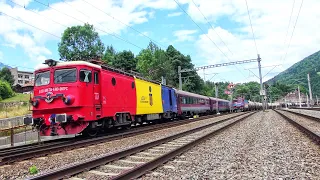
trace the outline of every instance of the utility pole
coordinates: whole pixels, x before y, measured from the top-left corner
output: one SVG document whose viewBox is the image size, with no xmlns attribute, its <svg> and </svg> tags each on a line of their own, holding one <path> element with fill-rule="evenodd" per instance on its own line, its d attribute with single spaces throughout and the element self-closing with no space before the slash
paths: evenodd
<svg viewBox="0 0 320 180">
<path fill-rule="evenodd" d="M 312 94 L 311 86 L 310 82 L 310 78 L 309 73 L 307 75 L 308 81 L 309 93 L 310 97 L 310 101 L 311 107 L 313 105 Z"/>
<path fill-rule="evenodd" d="M 205 78 L 205 69 L 203 69 L 204 79 L 204 85 L 206 83 Z"/>
<path fill-rule="evenodd" d="M 307 107 L 310 107 L 308 94 L 306 92 L 307 103 Z"/>
<path fill-rule="evenodd" d="M 317 106 L 319 106 L 318 98 L 316 94 Z"/>
<path fill-rule="evenodd" d="M 262 80 L 261 67 L 261 59 L 259 53 L 258 55 L 258 59 L 257 57 L 259 72 L 260 86 L 260 95 L 263 97 L 265 94 L 263 88 Z M 264 97 L 262 102 L 263 112 L 265 109 Z"/>
<path fill-rule="evenodd" d="M 215 96 L 217 100 L 218 97 L 218 83 L 215 83 Z M 216 102 L 216 106 L 217 114 L 221 114 L 219 113 L 218 104 L 218 99 Z"/>
<path fill-rule="evenodd" d="M 301 109 L 301 102 L 300 89 L 298 84 L 298 90 L 299 102 L 299 106 Z"/>
<path fill-rule="evenodd" d="M 182 90 L 182 85 L 181 72 L 181 66 L 178 66 L 178 70 L 179 80 L 179 90 Z"/>
</svg>

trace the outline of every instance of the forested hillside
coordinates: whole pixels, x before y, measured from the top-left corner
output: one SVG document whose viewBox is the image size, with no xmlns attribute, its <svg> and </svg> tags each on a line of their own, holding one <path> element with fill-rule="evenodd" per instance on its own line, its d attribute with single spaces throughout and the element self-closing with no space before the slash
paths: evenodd
<svg viewBox="0 0 320 180">
<path fill-rule="evenodd" d="M 296 63 L 289 68 L 266 82 L 270 85 L 272 85 L 276 84 L 276 82 L 284 84 L 294 84 L 295 86 L 299 85 L 303 85 L 304 89 L 308 90 L 307 75 L 309 72 L 310 74 L 311 86 L 314 97 L 316 95 L 320 96 L 320 51 L 317 52 L 311 55 Z"/>
</svg>

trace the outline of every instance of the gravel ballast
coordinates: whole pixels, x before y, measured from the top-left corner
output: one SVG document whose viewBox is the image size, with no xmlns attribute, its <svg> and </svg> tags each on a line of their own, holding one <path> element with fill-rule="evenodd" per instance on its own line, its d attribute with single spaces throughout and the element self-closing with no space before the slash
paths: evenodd
<svg viewBox="0 0 320 180">
<path fill-rule="evenodd" d="M 145 175 L 140 179 L 318 179 L 320 176 L 320 147 L 313 142 L 305 135 L 273 111 L 269 110 L 269 112 L 260 112 L 237 124 L 195 147 L 189 150 L 185 153 L 155 170 L 151 173 Z"/>
<path fill-rule="evenodd" d="M 320 111 L 310 110 L 296 109 L 286 109 L 289 111 L 297 112 L 303 114 L 315 117 L 320 118 Z"/>
<path fill-rule="evenodd" d="M 305 117 L 299 116 L 295 114 L 289 112 L 283 111 L 277 111 L 279 112 L 293 120 L 298 123 L 307 128 L 313 132 L 318 133 L 316 134 L 320 134 L 320 125 L 319 121 L 317 121 L 311 120 Z"/>
<path fill-rule="evenodd" d="M 127 148 L 166 137 L 175 134 L 197 127 L 201 126 L 230 117 L 234 117 L 239 115 L 242 113 L 237 113 L 213 118 L 195 122 L 184 125 L 174 127 L 143 134 L 131 137 L 90 146 L 85 148 L 80 148 L 51 155 L 45 156 L 47 157 L 36 158 L 20 162 L 18 162 L 8 166 L 4 166 L 0 167 L 0 179 L 11 179 L 24 178 L 30 174 L 28 170 L 33 164 L 37 167 L 40 173 L 50 170 L 56 169 L 68 165 L 77 163 L 86 160 L 108 154 Z"/>
<path fill-rule="evenodd" d="M 242 117 L 239 117 L 223 122 L 202 130 L 193 133 L 170 141 L 140 152 L 136 154 L 132 154 L 118 161 L 114 161 L 106 165 L 101 166 L 91 170 L 80 174 L 75 177 L 85 179 L 96 179 L 98 175 L 101 178 L 107 179 L 111 178 L 111 174 L 118 173 L 123 173 L 125 170 L 117 168 L 114 168 L 114 166 L 121 167 L 129 167 L 134 168 L 132 167 L 139 165 L 135 163 L 143 164 L 163 155 L 168 152 L 178 148 L 182 146 L 187 143 L 186 141 L 190 142 L 203 136 L 214 131 L 234 122 L 239 120 Z M 160 155 L 159 152 L 153 153 L 149 151 L 153 150 L 162 150 Z M 148 155 L 144 155 L 141 153 L 148 153 Z M 108 168 L 107 166 L 113 166 Z"/>
</svg>

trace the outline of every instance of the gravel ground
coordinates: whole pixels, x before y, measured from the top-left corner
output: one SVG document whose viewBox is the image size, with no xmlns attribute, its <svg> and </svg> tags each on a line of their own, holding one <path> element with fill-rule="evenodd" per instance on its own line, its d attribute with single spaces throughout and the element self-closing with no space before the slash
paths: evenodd
<svg viewBox="0 0 320 180">
<path fill-rule="evenodd" d="M 187 141 L 191 141 L 196 139 L 231 123 L 241 118 L 234 118 L 234 119 L 221 123 L 197 132 L 191 134 L 174 140 L 158 146 L 156 146 L 148 150 L 143 151 L 139 153 L 130 155 L 130 156 L 124 158 L 119 161 L 115 161 L 103 166 L 94 169 L 88 172 L 85 172 L 80 174 L 76 176 L 77 178 L 88 179 L 107 179 L 112 177 L 109 175 L 116 173 L 120 173 L 124 171 L 123 169 L 118 169 L 114 168 L 114 166 L 127 167 L 133 167 L 137 165 L 138 164 L 134 164 L 131 162 L 137 163 L 137 161 L 140 162 L 147 162 L 170 151 L 182 146 L 182 145 L 187 143 Z M 162 150 L 160 155 L 158 151 L 155 153 L 157 154 L 150 152 L 152 149 L 157 150 Z M 146 155 L 141 153 L 150 153 L 150 154 Z M 126 161 L 130 161 L 128 162 L 123 162 L 123 160 Z M 174 145 L 176 146 L 171 146 Z"/>
<path fill-rule="evenodd" d="M 306 127 L 310 130 L 320 135 L 320 123 L 316 121 L 310 120 L 306 118 L 299 116 L 296 115 L 289 112 L 282 111 L 278 111 L 281 113 L 293 120 L 302 125 Z"/>
<path fill-rule="evenodd" d="M 288 111 L 298 112 L 299 113 L 304 114 L 315 117 L 320 118 L 320 111 L 308 110 L 294 109 L 288 109 Z"/>
<path fill-rule="evenodd" d="M 319 179 L 320 175 L 320 147 L 314 143 L 306 136 L 273 111 L 267 112 L 260 112 L 248 119 L 237 124 L 195 147 L 161 167 L 157 168 L 151 173 L 147 174 L 139 179 Z"/>
<path fill-rule="evenodd" d="M 29 175 L 28 169 L 33 165 L 37 167 L 40 173 L 50 170 L 56 169 L 68 165 L 73 164 L 93 158 L 108 154 L 127 148 L 138 145 L 175 134 L 197 127 L 205 125 L 210 123 L 216 121 L 229 117 L 233 117 L 239 115 L 240 113 L 236 114 L 226 115 L 221 117 L 217 117 L 180 126 L 169 128 L 148 133 L 136 136 L 108 142 L 95 145 L 89 146 L 85 148 L 80 148 L 51 155 L 45 157 L 37 158 L 15 163 L 9 166 L 4 166 L 0 167 L 0 179 L 11 179 L 24 178 Z"/>
</svg>

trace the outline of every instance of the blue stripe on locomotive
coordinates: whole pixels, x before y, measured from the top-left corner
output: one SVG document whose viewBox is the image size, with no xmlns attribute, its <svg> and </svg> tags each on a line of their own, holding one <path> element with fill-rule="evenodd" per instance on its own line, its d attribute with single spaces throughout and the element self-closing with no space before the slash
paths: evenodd
<svg viewBox="0 0 320 180">
<path fill-rule="evenodd" d="M 177 113 L 177 101 L 175 93 L 175 90 L 173 88 L 167 87 L 162 85 L 162 98 L 163 108 L 163 112 L 173 112 Z"/>
</svg>

